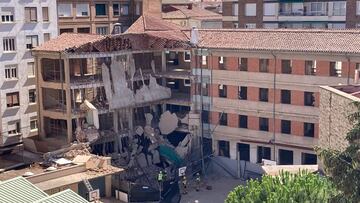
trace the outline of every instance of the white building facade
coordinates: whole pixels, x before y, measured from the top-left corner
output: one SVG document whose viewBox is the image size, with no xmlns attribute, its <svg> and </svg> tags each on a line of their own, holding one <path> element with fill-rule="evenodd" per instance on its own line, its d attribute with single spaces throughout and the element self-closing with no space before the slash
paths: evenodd
<svg viewBox="0 0 360 203">
<path fill-rule="evenodd" d="M 0 1 L 0 93 L 0 110 L 1 114 L 0 119 L 0 155 L 1 152 L 19 144 L 23 138 L 29 137 L 37 135 L 37 106 L 35 68 L 34 61 L 30 50 L 48 40 L 57 36 L 57 12 L 55 0 L 32 0 L 26 1 L 9 0 L 5 1 Z"/>
</svg>

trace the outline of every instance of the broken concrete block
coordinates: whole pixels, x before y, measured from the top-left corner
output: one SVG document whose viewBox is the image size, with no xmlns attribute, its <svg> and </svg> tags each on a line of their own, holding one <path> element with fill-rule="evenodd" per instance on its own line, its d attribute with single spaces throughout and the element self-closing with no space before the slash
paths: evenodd
<svg viewBox="0 0 360 203">
<path fill-rule="evenodd" d="M 153 164 L 152 157 L 151 155 L 147 155 L 147 159 L 148 165 L 152 165 Z"/>
<path fill-rule="evenodd" d="M 156 164 L 160 163 L 160 155 L 158 151 L 157 150 L 153 150 L 155 151 L 152 151 L 153 159 L 153 164 Z"/>
<path fill-rule="evenodd" d="M 135 133 L 140 136 L 144 133 L 144 129 L 140 126 L 136 126 L 138 127 L 135 127 Z"/>
<path fill-rule="evenodd" d="M 153 115 L 149 113 L 146 113 L 145 116 L 146 122 L 146 126 L 151 126 L 152 121 L 153 119 Z"/>
<path fill-rule="evenodd" d="M 178 126 L 178 118 L 175 113 L 170 113 L 170 111 L 167 111 L 163 113 L 160 118 L 159 126 L 161 133 L 165 135 L 169 134 L 175 130 Z"/>
</svg>

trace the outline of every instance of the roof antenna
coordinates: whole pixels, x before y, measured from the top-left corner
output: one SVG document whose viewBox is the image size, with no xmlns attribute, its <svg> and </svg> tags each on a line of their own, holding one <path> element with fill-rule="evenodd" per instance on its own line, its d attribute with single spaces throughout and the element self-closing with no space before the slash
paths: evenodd
<svg viewBox="0 0 360 203">
<path fill-rule="evenodd" d="M 190 41 L 190 43 L 194 45 L 197 45 L 199 41 L 199 32 L 197 28 L 195 27 L 197 26 L 193 26 L 191 30 L 191 33 L 190 38 L 191 36 Z"/>
</svg>

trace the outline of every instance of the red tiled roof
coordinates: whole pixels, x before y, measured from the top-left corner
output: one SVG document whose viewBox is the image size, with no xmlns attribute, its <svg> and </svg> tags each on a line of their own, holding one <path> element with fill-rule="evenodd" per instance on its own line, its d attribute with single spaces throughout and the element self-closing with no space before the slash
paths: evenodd
<svg viewBox="0 0 360 203">
<path fill-rule="evenodd" d="M 212 29 L 199 29 L 199 41 L 198 46 L 202 47 L 211 48 L 229 49 L 248 50 L 254 51 L 259 50 L 275 51 L 279 50 L 284 51 L 296 51 L 301 52 L 305 51 L 310 52 L 322 52 L 355 53 L 360 54 L 360 30 L 302 30 L 280 29 Z"/>
<path fill-rule="evenodd" d="M 172 6 L 171 5 L 172 9 L 170 8 L 168 12 L 163 12 L 163 15 L 162 15 L 164 19 L 182 19 L 187 18 L 185 19 L 192 18 L 190 19 L 209 20 L 221 20 L 222 18 L 223 17 L 219 14 L 197 7 L 193 6 L 190 8 L 187 6 Z"/>
<path fill-rule="evenodd" d="M 77 48 L 87 43 L 90 43 L 101 39 L 105 37 L 104 36 L 92 34 L 84 34 L 68 33 L 64 33 L 59 36 L 33 49 L 35 51 L 52 51 L 56 52 L 63 51 L 73 48 Z"/>
<path fill-rule="evenodd" d="M 175 24 L 168 22 L 165 21 L 160 18 L 149 15 L 143 15 L 138 18 L 129 28 L 126 32 L 127 33 L 143 33 L 149 31 L 171 31 L 169 30 L 179 31 L 185 28 L 183 28 Z"/>
</svg>

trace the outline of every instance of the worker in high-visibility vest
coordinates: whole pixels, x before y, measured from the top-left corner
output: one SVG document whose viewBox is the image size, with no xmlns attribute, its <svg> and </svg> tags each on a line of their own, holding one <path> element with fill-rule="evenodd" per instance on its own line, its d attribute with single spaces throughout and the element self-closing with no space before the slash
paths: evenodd
<svg viewBox="0 0 360 203">
<path fill-rule="evenodd" d="M 161 201 L 162 197 L 162 192 L 164 177 L 163 171 L 161 169 L 158 175 L 158 179 L 157 177 L 159 184 L 159 198 Z"/>
</svg>

